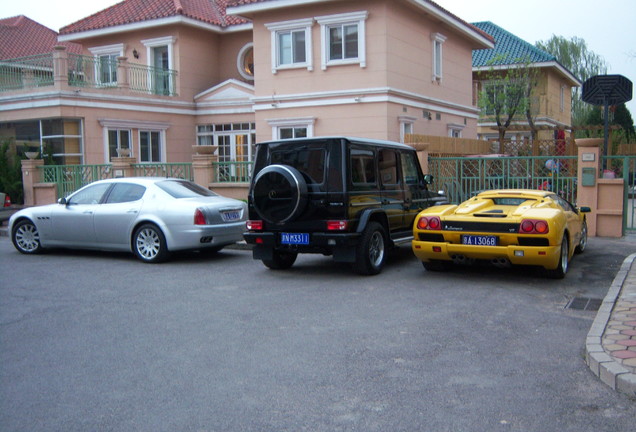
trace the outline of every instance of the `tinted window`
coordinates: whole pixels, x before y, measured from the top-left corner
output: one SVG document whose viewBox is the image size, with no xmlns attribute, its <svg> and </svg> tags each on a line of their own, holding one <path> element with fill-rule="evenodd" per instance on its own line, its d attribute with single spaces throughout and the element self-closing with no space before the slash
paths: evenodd
<svg viewBox="0 0 636 432">
<path fill-rule="evenodd" d="M 352 147 L 350 155 L 351 170 L 351 181 L 354 186 L 364 187 L 375 186 L 377 182 L 376 177 L 376 170 L 374 154 L 372 150 L 360 149 Z"/>
<path fill-rule="evenodd" d="M 397 185 L 400 181 L 398 174 L 398 156 L 396 151 L 383 149 L 379 153 L 379 157 L 380 177 L 383 185 Z"/>
<path fill-rule="evenodd" d="M 156 183 L 158 187 L 166 192 L 174 198 L 189 198 L 205 196 L 217 196 L 215 193 L 194 183 L 186 181 L 168 180 Z"/>
<path fill-rule="evenodd" d="M 416 163 L 420 162 L 415 160 L 415 156 L 411 153 L 401 153 L 402 161 L 402 165 L 404 180 L 407 185 L 417 185 L 419 182 L 419 174 Z"/>
<path fill-rule="evenodd" d="M 136 201 L 140 199 L 145 192 L 146 188 L 140 185 L 125 183 L 119 183 L 115 184 L 108 196 L 106 203 L 122 203 Z"/>
<path fill-rule="evenodd" d="M 294 148 L 287 150 L 276 150 L 271 152 L 271 164 L 279 164 L 291 166 L 305 175 L 308 182 L 320 184 L 324 182 L 325 160 L 325 150 L 321 148 Z"/>
<path fill-rule="evenodd" d="M 110 183 L 102 183 L 94 185 L 85 188 L 72 195 L 68 200 L 68 205 L 76 205 L 80 204 L 84 205 L 89 204 L 96 204 L 100 203 L 103 196 L 106 191 L 111 185 Z"/>
</svg>

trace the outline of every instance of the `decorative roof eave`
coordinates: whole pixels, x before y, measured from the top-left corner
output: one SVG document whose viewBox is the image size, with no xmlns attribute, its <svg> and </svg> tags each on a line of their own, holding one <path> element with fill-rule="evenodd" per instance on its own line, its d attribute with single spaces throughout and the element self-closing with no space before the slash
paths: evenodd
<svg viewBox="0 0 636 432">
<path fill-rule="evenodd" d="M 467 36 L 467 37 L 481 45 L 481 48 L 473 48 L 476 49 L 493 49 L 495 45 L 494 41 L 491 36 L 483 34 L 479 29 L 459 19 L 455 16 L 441 8 L 437 5 L 426 0 L 407 0 L 407 1 L 420 7 L 450 26 Z"/>
<path fill-rule="evenodd" d="M 226 27 L 221 27 L 217 25 L 206 23 L 192 18 L 181 16 L 172 16 L 170 17 L 150 20 L 103 28 L 85 31 L 58 36 L 58 42 L 64 42 L 80 40 L 89 38 L 152 28 L 170 25 L 180 24 L 199 28 L 217 33 L 229 33 L 252 30 L 252 24 L 248 23 Z"/>
<path fill-rule="evenodd" d="M 550 61 L 548 62 L 537 62 L 528 64 L 527 67 L 542 68 L 554 68 L 562 75 L 563 75 L 572 87 L 578 87 L 582 86 L 582 82 L 557 61 Z M 483 72 L 493 70 L 504 70 L 521 68 L 527 66 L 524 64 L 509 64 L 505 65 L 481 66 L 472 68 L 472 72 Z"/>
<path fill-rule="evenodd" d="M 478 44 L 480 46 L 474 49 L 490 49 L 494 48 L 494 42 L 491 37 L 482 32 L 475 27 L 462 21 L 453 15 L 447 12 L 435 4 L 426 0 L 405 0 L 410 3 L 419 7 L 437 18 L 441 21 L 454 28 Z M 249 19 L 254 13 L 292 6 L 300 6 L 312 4 L 331 2 L 336 0 L 279 0 L 277 1 L 268 1 L 242 5 L 232 6 L 228 6 L 226 11 L 228 15 L 234 15 Z"/>
</svg>

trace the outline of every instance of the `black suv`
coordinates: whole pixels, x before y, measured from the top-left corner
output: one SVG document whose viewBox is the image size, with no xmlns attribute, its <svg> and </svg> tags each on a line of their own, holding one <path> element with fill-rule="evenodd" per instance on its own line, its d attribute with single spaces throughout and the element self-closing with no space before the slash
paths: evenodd
<svg viewBox="0 0 636 432">
<path fill-rule="evenodd" d="M 320 253 L 333 256 L 334 261 L 352 263 L 359 274 L 379 274 L 384 264 L 388 247 L 412 240 L 412 225 L 417 214 L 425 208 L 446 201 L 445 197 L 426 190 L 432 177 L 423 175 L 415 150 L 411 147 L 393 142 L 341 137 L 317 137 L 313 138 L 275 141 L 257 144 L 255 163 L 249 194 L 249 219 L 244 237 L 247 243 L 253 245 L 253 258 L 261 260 L 270 269 L 285 269 L 293 266 L 298 253 Z"/>
</svg>

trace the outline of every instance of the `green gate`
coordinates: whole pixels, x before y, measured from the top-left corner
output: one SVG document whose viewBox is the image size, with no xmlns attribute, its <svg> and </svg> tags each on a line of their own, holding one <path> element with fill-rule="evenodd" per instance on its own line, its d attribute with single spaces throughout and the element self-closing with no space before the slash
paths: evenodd
<svg viewBox="0 0 636 432">
<path fill-rule="evenodd" d="M 602 158 L 603 166 L 606 172 L 617 178 L 622 178 L 625 184 L 623 206 L 623 232 L 631 231 L 632 232 L 636 231 L 636 156 L 607 156 Z"/>
<path fill-rule="evenodd" d="M 577 156 L 535 156 L 529 157 L 494 155 L 479 157 L 429 157 L 429 173 L 434 175 L 433 190 L 443 190 L 449 198 L 452 203 L 459 203 L 484 190 L 501 189 L 529 189 L 554 191 L 564 198 L 571 202 L 576 202 L 577 172 Z"/>
</svg>

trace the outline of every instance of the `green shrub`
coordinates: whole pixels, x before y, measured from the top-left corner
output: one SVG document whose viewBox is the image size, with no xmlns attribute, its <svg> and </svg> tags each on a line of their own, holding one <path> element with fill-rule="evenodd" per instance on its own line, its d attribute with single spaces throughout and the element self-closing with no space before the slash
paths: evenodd
<svg viewBox="0 0 636 432">
<path fill-rule="evenodd" d="M 23 203 L 23 188 L 22 179 L 21 160 L 15 153 L 11 154 L 10 149 L 11 140 L 4 140 L 0 145 L 0 191 L 8 194 L 11 198 L 12 202 L 20 204 Z"/>
</svg>

